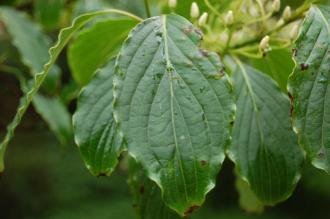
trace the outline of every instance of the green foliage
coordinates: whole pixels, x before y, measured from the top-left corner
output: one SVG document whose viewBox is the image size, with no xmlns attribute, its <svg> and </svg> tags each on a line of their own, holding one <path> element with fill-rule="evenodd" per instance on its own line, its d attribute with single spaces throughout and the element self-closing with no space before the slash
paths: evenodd
<svg viewBox="0 0 330 219">
<path fill-rule="evenodd" d="M 233 105 L 228 82 L 222 65 L 216 54 L 201 50 L 198 46 L 202 36 L 199 30 L 195 28 L 185 19 L 176 15 L 163 15 L 165 16 L 151 18 L 142 23 L 132 31 L 118 56 L 116 74 L 114 81 L 114 115 L 127 141 L 129 153 L 147 170 L 148 176 L 160 186 L 163 192 L 165 202 L 182 216 L 190 214 L 192 210 L 203 203 L 207 192 L 214 187 L 214 179 L 224 158 L 224 149 L 229 139 L 229 124 L 231 120 Z"/>
<path fill-rule="evenodd" d="M 330 73 L 329 69 L 330 57 L 330 8 L 323 6 L 312 6 L 302 26 L 300 35 L 295 44 L 295 53 L 294 57 L 296 64 L 295 72 L 290 76 L 290 91 L 292 95 L 294 107 L 293 116 L 294 124 L 299 136 L 300 143 L 304 148 L 312 161 L 313 165 L 328 172 L 330 171 L 330 118 Z"/>
<path fill-rule="evenodd" d="M 7 61 L 17 53 L 7 53 L 8 48 L 1 47 L 0 52 L 7 51 L 0 58 L 0 70 L 14 74 L 20 81 L 24 96 L 0 146 L 0 171 L 4 168 L 3 161 L 6 148 L 30 103 L 49 125 L 54 134 L 66 145 L 72 139 L 68 104 L 77 97 L 78 101 L 76 112 L 73 117 L 74 137 L 87 168 L 95 176 L 111 175 L 118 165 L 129 172 L 129 183 L 134 196 L 136 211 L 140 218 L 176 218 L 187 217 L 204 203 L 206 195 L 214 188 L 216 177 L 226 156 L 234 162 L 236 171 L 236 187 L 239 193 L 241 207 L 250 212 L 262 212 L 265 205 L 274 205 L 287 199 L 292 193 L 301 175 L 305 151 L 313 165 L 330 173 L 330 141 L 330 105 L 329 86 L 330 7 L 311 5 L 312 1 L 282 1 L 282 6 L 275 9 L 271 1 L 221 1 L 205 0 L 197 1 L 200 13 L 209 12 L 189 22 L 191 1 L 178 0 L 176 7 L 169 9 L 166 1 L 133 1 L 80 1 L 73 3 L 72 15 L 83 14 L 73 20 L 72 25 L 59 31 L 57 43 L 47 52 L 51 39 L 28 16 L 8 7 L 0 7 L 0 18 L 12 40 L 22 61 L 34 78 L 34 84 L 30 85 L 20 62 Z M 54 30 L 60 25 L 61 15 L 66 4 L 65 0 L 55 2 L 35 1 L 35 15 L 46 30 Z M 60 54 L 68 44 L 67 57 L 71 75 L 64 72 L 62 88 L 56 62 L 66 70 L 66 62 Z M 159 11 L 176 13 L 154 16 L 143 20 L 137 16 L 156 15 Z M 135 14 L 115 9 L 103 9 L 111 6 L 129 10 Z M 281 11 L 289 3 L 297 9 Z M 225 60 L 226 68 L 220 60 L 219 54 Z M 286 95 L 290 73 L 289 86 L 290 96 Z M 290 52 L 292 44 L 294 53 L 293 61 Z M 88 24 L 88 28 L 74 35 L 82 28 Z M 83 87 L 78 98 L 79 87 Z M 46 7 L 52 7 L 48 14 Z M 125 167 L 128 158 L 129 168 Z"/>
</svg>

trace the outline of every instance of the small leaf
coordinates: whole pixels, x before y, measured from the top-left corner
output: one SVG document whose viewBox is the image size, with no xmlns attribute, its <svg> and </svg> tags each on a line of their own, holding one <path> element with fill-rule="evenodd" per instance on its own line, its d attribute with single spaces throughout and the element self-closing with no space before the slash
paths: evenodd
<svg viewBox="0 0 330 219">
<path fill-rule="evenodd" d="M 134 198 L 134 203 L 133 205 L 138 215 L 138 218 L 143 219 L 177 219 L 181 218 L 180 216 L 166 206 L 161 197 L 161 192 L 157 185 L 149 179 L 146 175 L 142 166 L 138 164 L 131 158 L 129 161 L 129 176 L 128 183 L 133 194 Z"/>
<path fill-rule="evenodd" d="M 97 23 L 90 28 L 83 31 L 79 34 L 73 43 L 69 48 L 68 57 L 69 64 L 74 78 L 76 82 L 83 86 L 87 84 L 91 79 L 93 74 L 96 70 L 107 62 L 111 57 L 115 56 L 122 43 L 127 36 L 128 32 L 135 26 L 137 22 L 131 19 L 109 19 L 111 20 L 102 21 Z"/>
<path fill-rule="evenodd" d="M 140 24 L 132 31 L 124 44 L 118 57 L 116 75 L 114 81 L 114 117 L 120 124 L 120 128 L 128 144 L 128 152 L 146 169 L 148 176 L 160 186 L 165 203 L 171 208 L 175 210 L 182 216 L 186 216 L 203 203 L 206 195 L 215 185 L 215 178 L 224 159 L 224 150 L 229 140 L 229 124 L 231 120 L 234 106 L 231 93 L 231 89 L 219 58 L 215 53 L 210 53 L 198 48 L 202 37 L 201 32 L 185 19 L 177 15 L 163 15 L 165 16 L 151 18 Z"/>
<path fill-rule="evenodd" d="M 261 202 L 267 205 L 273 205 L 288 198 L 291 194 L 296 184 L 300 177 L 300 171 L 303 160 L 303 154 L 298 145 L 296 137 L 292 129 L 290 119 L 290 105 L 289 98 L 282 93 L 279 88 L 270 77 L 246 65 L 237 60 L 238 65 L 233 74 L 233 79 L 235 94 L 237 101 L 237 111 L 232 133 L 232 144 L 228 150 L 228 154 L 231 160 L 235 162 L 238 172 L 244 180 L 248 182 L 252 190 Z"/>
<path fill-rule="evenodd" d="M 287 92 L 287 87 L 289 75 L 291 74 L 294 68 L 294 63 L 292 59 L 292 53 L 287 49 L 279 49 L 277 50 L 273 50 L 267 53 L 267 55 L 261 59 L 253 59 L 252 61 L 252 65 L 257 69 L 262 72 L 267 74 L 268 75 L 278 83 L 281 88 L 283 92 Z"/>
<path fill-rule="evenodd" d="M 290 77 L 289 87 L 293 100 L 293 117 L 294 125 L 299 137 L 299 143 L 303 146 L 315 167 L 322 169 L 330 174 L 330 7 L 322 6 L 312 6 L 303 24 L 301 32 L 295 44 L 296 54 L 294 58 L 296 63 L 296 67 L 294 72 Z"/>
<path fill-rule="evenodd" d="M 4 157 L 7 146 L 9 142 L 13 137 L 15 129 L 20 123 L 35 94 L 36 94 L 40 87 L 42 85 L 50 70 L 53 67 L 56 60 L 60 53 L 66 45 L 71 38 L 74 33 L 96 17 L 107 14 L 118 14 L 125 15 L 134 19 L 141 21 L 141 19 L 133 15 L 126 12 L 114 9 L 105 10 L 88 13 L 80 16 L 75 19 L 70 27 L 65 28 L 61 30 L 59 34 L 57 43 L 49 50 L 49 59 L 47 63 L 43 67 L 42 71 L 34 75 L 34 83 L 32 87 L 27 91 L 21 99 L 14 118 L 11 123 L 7 127 L 7 132 L 3 140 L 0 145 L 0 172 L 4 171 Z"/>
<path fill-rule="evenodd" d="M 110 61 L 104 68 L 97 72 L 91 83 L 84 87 L 78 99 L 78 106 L 73 118 L 75 136 L 75 140 L 79 148 L 87 167 L 93 175 L 110 175 L 116 166 L 118 162 L 117 158 L 120 154 L 123 148 L 123 144 L 122 137 L 119 136 L 116 129 L 116 125 L 113 119 L 112 101 L 113 101 L 112 85 L 114 70 L 114 61 Z"/>
</svg>

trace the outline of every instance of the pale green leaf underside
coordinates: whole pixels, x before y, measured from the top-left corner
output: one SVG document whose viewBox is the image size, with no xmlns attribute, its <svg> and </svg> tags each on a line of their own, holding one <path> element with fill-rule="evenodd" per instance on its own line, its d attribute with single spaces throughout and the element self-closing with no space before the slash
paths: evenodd
<svg viewBox="0 0 330 219">
<path fill-rule="evenodd" d="M 140 18 L 122 11 L 114 9 L 108 9 L 110 10 L 105 10 L 93 12 L 86 14 L 80 16 L 75 19 L 70 27 L 65 28 L 61 30 L 59 35 L 58 40 L 54 47 L 50 48 L 49 53 L 49 59 L 47 63 L 43 67 L 42 71 L 34 75 L 34 84 L 31 89 L 29 89 L 21 99 L 17 111 L 13 120 L 7 127 L 7 132 L 3 140 L 0 145 L 0 172 L 2 172 L 4 168 L 4 156 L 6 148 L 9 142 L 12 138 L 14 134 L 15 129 L 19 124 L 23 116 L 31 102 L 34 96 L 37 92 L 47 76 L 51 68 L 53 67 L 56 60 L 60 53 L 66 45 L 71 38 L 74 33 L 96 17 L 106 14 L 115 13 L 125 15 L 140 21 Z"/>
<path fill-rule="evenodd" d="M 139 219 L 177 219 L 182 218 L 172 210 L 167 207 L 163 201 L 161 196 L 161 192 L 157 185 L 147 177 L 141 165 L 137 164 L 133 159 L 130 159 L 129 164 L 129 176 L 128 183 L 133 194 L 134 198 L 134 203 L 133 205 L 135 209 Z"/>
<path fill-rule="evenodd" d="M 115 56 L 122 43 L 126 38 L 130 30 L 135 26 L 137 22 L 131 19 L 115 19 L 111 18 L 113 19 L 98 22 L 90 28 L 80 33 L 75 40 L 70 46 L 68 52 L 68 59 L 72 74 L 75 80 L 81 85 L 85 85 L 89 82 L 92 77 L 93 73 L 100 67 L 106 63 L 110 58 Z"/>
<path fill-rule="evenodd" d="M 147 171 L 149 177 L 157 183 L 162 190 L 164 200 L 168 206 L 182 215 L 189 214 L 196 206 L 200 206 L 205 198 L 205 194 L 214 187 L 214 180 L 224 158 L 224 149 L 229 139 L 229 124 L 231 120 L 233 105 L 229 85 L 218 56 L 213 53 L 209 53 L 198 48 L 202 37 L 201 33 L 186 20 L 178 15 L 163 15 L 165 16 L 151 18 L 138 25 L 130 34 L 118 56 L 116 74 L 114 81 L 114 117 L 120 123 L 120 127 L 128 144 L 128 151 Z"/>
<path fill-rule="evenodd" d="M 303 154 L 297 143 L 297 138 L 292 129 L 290 119 L 290 103 L 288 97 L 285 96 L 270 77 L 252 68 L 239 62 L 233 74 L 233 81 L 236 99 L 237 111 L 232 133 L 232 144 L 228 151 L 230 159 L 234 161 L 239 174 L 248 182 L 252 190 L 255 194 L 264 204 L 271 205 L 284 200 L 291 194 L 300 176 L 300 168 L 303 161 Z"/>
<path fill-rule="evenodd" d="M 303 24 L 300 35 L 295 44 L 296 54 L 295 58 L 296 68 L 294 72 L 290 77 L 290 91 L 292 94 L 294 102 L 294 113 L 293 111 L 294 124 L 299 136 L 299 142 L 304 148 L 312 161 L 313 165 L 330 173 L 330 7 L 322 6 L 312 6 Z"/>
<path fill-rule="evenodd" d="M 90 83 L 85 87 L 83 89 L 78 99 L 78 106 L 73 118 L 75 136 L 75 140 L 79 148 L 87 167 L 93 175 L 110 175 L 118 163 L 117 157 L 119 156 L 122 149 L 122 138 L 117 134 L 116 125 L 113 119 L 112 101 L 113 101 L 112 85 L 114 70 L 114 61 L 111 61 L 102 69 L 98 71 Z"/>
</svg>

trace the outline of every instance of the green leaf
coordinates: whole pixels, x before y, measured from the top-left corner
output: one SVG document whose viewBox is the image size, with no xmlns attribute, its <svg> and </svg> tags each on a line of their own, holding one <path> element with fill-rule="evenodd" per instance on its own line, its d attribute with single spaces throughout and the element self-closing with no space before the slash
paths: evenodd
<svg viewBox="0 0 330 219">
<path fill-rule="evenodd" d="M 185 19 L 177 15 L 163 15 L 165 16 L 151 18 L 140 24 L 131 32 L 118 56 L 116 75 L 114 81 L 114 118 L 120 123 L 120 127 L 128 144 L 128 151 L 148 171 L 148 177 L 157 183 L 161 189 L 166 204 L 183 216 L 189 214 L 204 202 L 205 196 L 215 185 L 215 177 L 224 159 L 224 149 L 229 140 L 229 124 L 231 120 L 234 106 L 231 93 L 231 89 L 218 56 L 214 53 L 209 53 L 197 47 L 203 38 L 201 32 Z"/>
<path fill-rule="evenodd" d="M 122 43 L 127 36 L 128 32 L 135 26 L 137 22 L 131 19 L 109 19 L 111 20 L 102 21 L 97 23 L 90 28 L 83 31 L 79 34 L 73 44 L 69 48 L 68 56 L 69 60 L 69 64 L 74 78 L 81 86 L 85 85 L 89 82 L 92 77 L 93 73 L 100 67 L 106 63 L 111 57 L 115 56 Z"/>
<path fill-rule="evenodd" d="M 24 14 L 20 12 L 10 8 L 6 7 L 0 7 L 0 16 L 1 20 L 5 23 L 7 31 L 8 31 L 12 38 L 12 42 L 19 52 L 23 63 L 30 68 L 31 75 L 34 75 L 42 70 L 43 66 L 47 61 L 48 53 L 48 48 L 50 47 L 51 41 L 49 37 L 43 33 L 39 25 L 33 22 Z M 56 89 L 59 80 L 60 74 L 60 69 L 55 65 L 50 71 L 50 76 L 45 82 L 45 87 L 48 91 L 52 91 Z"/>
<path fill-rule="evenodd" d="M 241 178 L 237 173 L 236 175 L 236 183 L 235 183 L 237 191 L 239 194 L 239 203 L 241 208 L 250 213 L 262 213 L 264 210 L 264 206 L 262 202 L 258 199 L 251 189 L 248 183 L 242 179 Z"/>
<path fill-rule="evenodd" d="M 72 141 L 72 135 L 71 116 L 65 106 L 61 101 L 59 97 L 52 97 L 54 98 L 44 96 L 37 93 L 33 98 L 33 104 L 35 109 L 42 117 L 46 121 L 50 128 L 63 145 L 66 145 Z"/>
<path fill-rule="evenodd" d="M 312 6 L 303 24 L 301 32 L 295 44 L 296 53 L 294 58 L 296 63 L 296 67 L 294 72 L 290 77 L 289 89 L 292 95 L 294 107 L 293 116 L 294 125 L 299 137 L 299 143 L 303 146 L 315 167 L 322 169 L 330 174 L 330 85 L 330 31 L 330 7 L 322 6 Z"/>
<path fill-rule="evenodd" d="M 237 111 L 232 133 L 232 144 L 228 150 L 228 154 L 231 160 L 233 160 L 239 173 L 244 180 L 248 182 L 252 190 L 258 198 L 266 205 L 273 205 L 288 198 L 291 194 L 296 184 L 300 177 L 300 171 L 303 160 L 303 154 L 298 145 L 296 137 L 292 129 L 290 119 L 290 105 L 289 98 L 281 92 L 277 84 L 268 76 L 251 67 L 244 65 L 238 60 L 236 60 L 238 64 L 236 69 L 233 74 L 233 79 L 235 94 L 237 101 Z"/>
<path fill-rule="evenodd" d="M 4 157 L 7 146 L 9 142 L 13 137 L 15 129 L 19 124 L 22 119 L 34 96 L 37 92 L 47 76 L 51 68 L 53 67 L 56 60 L 60 53 L 66 45 L 71 38 L 74 33 L 81 28 L 86 24 L 95 18 L 102 15 L 115 13 L 128 16 L 134 19 L 141 21 L 141 19 L 129 13 L 122 11 L 114 9 L 105 10 L 88 13 L 80 16 L 75 19 L 70 27 L 65 28 L 61 30 L 59 35 L 58 40 L 54 47 L 50 48 L 49 53 L 49 61 L 43 66 L 43 70 L 41 72 L 34 75 L 34 84 L 25 94 L 21 99 L 17 111 L 13 120 L 7 127 L 7 132 L 3 140 L 0 145 L 0 172 L 4 171 Z"/>
<path fill-rule="evenodd" d="M 255 68 L 268 75 L 278 83 L 281 88 L 283 92 L 287 92 L 287 87 L 289 75 L 291 74 L 294 68 L 294 63 L 292 59 L 292 53 L 287 49 L 282 49 L 278 50 L 272 50 L 271 52 L 267 53 L 267 55 L 261 59 L 252 59 L 252 64 Z"/>
<path fill-rule="evenodd" d="M 117 158 L 120 154 L 123 148 L 123 144 L 122 137 L 118 135 L 113 117 L 112 102 L 113 100 L 112 85 L 114 70 L 114 61 L 110 61 L 104 68 L 97 72 L 90 84 L 84 87 L 78 99 L 78 105 L 76 113 L 74 114 L 73 121 L 75 131 L 75 139 L 87 167 L 93 175 L 110 175 L 116 166 L 118 162 Z"/>
<path fill-rule="evenodd" d="M 61 17 L 62 10 L 64 9 L 65 4 L 66 0 L 35 0 L 34 3 L 34 14 L 38 22 L 41 23 L 46 30 L 51 30 L 57 27 L 59 24 Z"/>
<path fill-rule="evenodd" d="M 129 176 L 128 183 L 133 194 L 134 198 L 134 203 L 133 205 L 138 215 L 138 218 L 143 219 L 177 219 L 182 218 L 172 210 L 167 207 L 164 203 L 161 197 L 161 192 L 157 185 L 147 177 L 144 170 L 141 165 L 137 164 L 133 159 L 129 159 Z"/>
</svg>

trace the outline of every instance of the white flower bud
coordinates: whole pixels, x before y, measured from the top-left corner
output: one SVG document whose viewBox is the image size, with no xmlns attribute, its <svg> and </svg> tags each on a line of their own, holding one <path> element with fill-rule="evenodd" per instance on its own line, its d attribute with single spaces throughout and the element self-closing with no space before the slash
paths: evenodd
<svg viewBox="0 0 330 219">
<path fill-rule="evenodd" d="M 206 12 L 204 12 L 199 19 L 198 23 L 200 27 L 205 26 L 207 22 L 208 17 L 208 13 Z"/>
<path fill-rule="evenodd" d="M 269 44 L 270 38 L 267 34 L 261 41 L 259 45 L 259 48 L 263 51 L 267 51 L 269 48 Z"/>
<path fill-rule="evenodd" d="M 291 11 L 291 7 L 290 6 L 286 6 L 283 13 L 283 18 L 286 22 L 287 21 L 291 18 L 291 13 L 292 15 Z"/>
<path fill-rule="evenodd" d="M 272 9 L 274 12 L 278 12 L 280 9 L 281 5 L 281 1 L 279 0 L 274 0 L 272 5 Z"/>
<path fill-rule="evenodd" d="M 229 10 L 226 15 L 224 19 L 226 25 L 229 26 L 233 24 L 234 22 L 234 15 L 232 10 Z"/>
<path fill-rule="evenodd" d="M 292 28 L 289 35 L 291 40 L 295 40 L 297 37 L 299 33 L 299 25 L 297 24 L 295 24 Z"/>
<path fill-rule="evenodd" d="M 176 8 L 177 4 L 177 0 L 169 0 L 168 2 L 168 6 L 173 9 Z"/>
<path fill-rule="evenodd" d="M 195 19 L 199 17 L 200 13 L 199 8 L 196 2 L 193 2 L 191 6 L 190 17 Z"/>
</svg>

